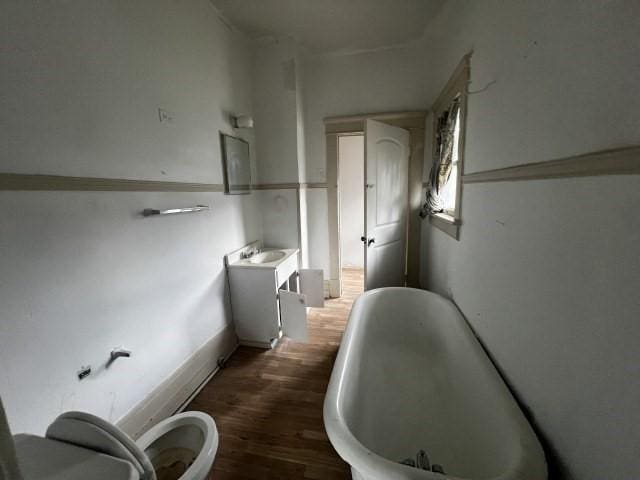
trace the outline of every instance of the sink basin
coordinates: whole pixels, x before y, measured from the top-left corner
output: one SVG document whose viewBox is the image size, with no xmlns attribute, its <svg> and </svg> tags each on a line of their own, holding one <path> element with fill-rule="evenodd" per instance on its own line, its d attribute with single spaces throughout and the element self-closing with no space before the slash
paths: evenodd
<svg viewBox="0 0 640 480">
<path fill-rule="evenodd" d="M 241 249 L 233 253 L 231 257 L 227 256 L 225 262 L 229 268 L 268 269 L 279 269 L 286 263 L 290 263 L 297 259 L 298 249 L 286 248 L 268 248 L 247 258 L 243 254 L 250 252 L 249 247 L 253 247 L 252 251 L 262 246 L 252 244 Z"/>
<path fill-rule="evenodd" d="M 249 263 L 256 264 L 268 263 L 276 261 L 283 258 L 287 253 L 279 250 L 275 250 L 273 251 L 266 251 L 255 255 L 248 259 Z"/>
</svg>

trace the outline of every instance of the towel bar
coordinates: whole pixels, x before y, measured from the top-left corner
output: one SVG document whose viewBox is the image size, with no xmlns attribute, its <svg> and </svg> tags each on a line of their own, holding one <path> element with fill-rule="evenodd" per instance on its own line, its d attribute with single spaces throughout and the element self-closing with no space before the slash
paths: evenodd
<svg viewBox="0 0 640 480">
<path fill-rule="evenodd" d="M 142 213 L 144 217 L 155 215 L 165 215 L 196 212 L 207 210 L 211 208 L 206 205 L 198 205 L 194 207 L 179 208 L 162 210 L 154 209 L 144 209 Z"/>
</svg>

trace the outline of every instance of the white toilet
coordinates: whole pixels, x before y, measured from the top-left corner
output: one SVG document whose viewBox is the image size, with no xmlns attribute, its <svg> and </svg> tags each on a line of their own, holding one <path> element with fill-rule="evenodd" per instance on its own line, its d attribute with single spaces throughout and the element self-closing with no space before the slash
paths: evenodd
<svg viewBox="0 0 640 480">
<path fill-rule="evenodd" d="M 218 446 L 218 433 L 213 419 L 207 414 L 194 411 L 175 415 L 157 424 L 140 437 L 136 443 L 150 461 L 156 472 L 157 480 L 172 480 L 176 478 L 182 480 L 201 480 L 206 478 L 212 465 Z M 174 476 L 175 472 L 179 472 L 184 469 L 182 476 Z"/>
<path fill-rule="evenodd" d="M 218 446 L 218 433 L 213 419 L 203 412 L 187 412 L 175 415 L 157 424 L 144 434 L 136 442 L 114 425 L 95 416 L 81 412 L 68 412 L 59 416 L 49 427 L 44 438 L 25 434 L 13 436 L 19 469 L 24 480 L 204 480 L 212 465 Z"/>
</svg>

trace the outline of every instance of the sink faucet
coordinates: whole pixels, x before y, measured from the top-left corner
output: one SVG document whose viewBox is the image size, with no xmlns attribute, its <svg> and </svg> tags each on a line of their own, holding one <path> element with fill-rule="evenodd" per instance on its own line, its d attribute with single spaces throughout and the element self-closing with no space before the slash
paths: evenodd
<svg viewBox="0 0 640 480">
<path fill-rule="evenodd" d="M 246 259 L 250 258 L 256 254 L 260 253 L 260 249 L 255 247 L 253 247 L 243 252 L 242 251 L 240 255 L 241 259 Z"/>
</svg>

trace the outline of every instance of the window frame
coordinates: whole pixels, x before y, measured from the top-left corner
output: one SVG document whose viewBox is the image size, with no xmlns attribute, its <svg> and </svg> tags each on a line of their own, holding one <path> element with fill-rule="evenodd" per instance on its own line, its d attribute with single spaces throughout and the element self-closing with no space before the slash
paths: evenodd
<svg viewBox="0 0 640 480">
<path fill-rule="evenodd" d="M 470 61 L 471 53 L 465 55 L 430 109 L 432 114 L 432 130 L 431 137 L 432 149 L 431 153 L 432 163 L 436 152 L 437 124 L 438 118 L 458 95 L 460 100 L 459 121 L 459 132 L 457 148 L 458 155 L 457 168 L 456 191 L 455 210 L 446 212 L 430 214 L 429 219 L 430 223 L 458 241 L 461 222 L 462 178 L 464 174 L 464 166 L 467 108 L 468 87 L 470 79 Z"/>
</svg>

